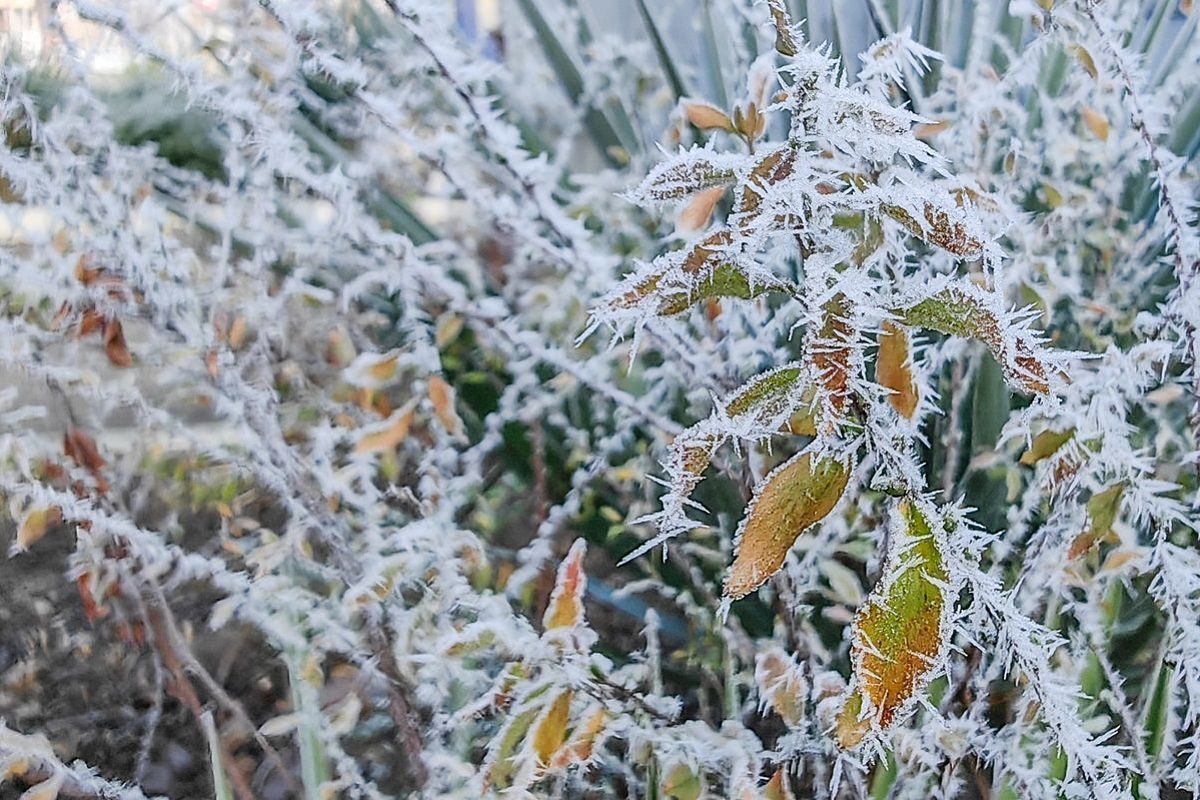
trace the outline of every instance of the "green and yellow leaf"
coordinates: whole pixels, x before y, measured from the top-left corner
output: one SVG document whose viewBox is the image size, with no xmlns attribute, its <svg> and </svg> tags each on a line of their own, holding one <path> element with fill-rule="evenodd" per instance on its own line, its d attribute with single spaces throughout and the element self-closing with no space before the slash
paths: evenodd
<svg viewBox="0 0 1200 800">
<path fill-rule="evenodd" d="M 855 618 L 852 634 L 853 679 L 850 692 L 837 720 L 836 735 L 842 748 L 854 748 L 872 730 L 884 730 L 894 723 L 905 705 L 927 684 L 946 637 L 947 573 L 930 522 L 914 501 L 905 500 L 894 513 L 893 540 L 880 581 Z"/>
</svg>

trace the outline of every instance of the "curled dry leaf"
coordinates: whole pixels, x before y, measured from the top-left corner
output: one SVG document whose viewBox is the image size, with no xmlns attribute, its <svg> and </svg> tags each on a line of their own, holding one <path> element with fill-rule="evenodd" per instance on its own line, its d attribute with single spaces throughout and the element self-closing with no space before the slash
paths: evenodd
<svg viewBox="0 0 1200 800">
<path fill-rule="evenodd" d="M 909 332 L 903 327 L 890 322 L 885 322 L 879 340 L 879 347 L 876 368 L 876 381 L 881 385 L 893 391 L 887 399 L 900 415 L 909 419 L 913 417 L 919 404 L 918 388 L 913 373 Z"/>
<path fill-rule="evenodd" d="M 740 525 L 737 537 L 737 554 L 724 583 L 724 597 L 737 600 L 755 590 L 780 568 L 788 552 L 800 534 L 829 514 L 844 494 L 852 470 L 850 465 L 833 458 L 814 459 L 812 452 L 804 452 L 794 457 L 765 478 L 756 489 L 747 514 Z"/>
<path fill-rule="evenodd" d="M 872 730 L 884 730 L 897 721 L 902 708 L 928 683 L 947 636 L 947 574 L 930 521 L 913 501 L 906 500 L 893 512 L 892 541 L 881 578 L 865 604 L 856 615 L 852 631 L 853 678 L 849 694 L 838 716 L 835 733 L 842 748 L 854 747 Z"/>
<path fill-rule="evenodd" d="M 543 625 L 546 631 L 562 628 L 572 628 L 582 623 L 584 618 L 583 598 L 587 584 L 587 577 L 583 567 L 583 562 L 586 551 L 586 541 L 582 538 L 576 540 L 558 569 L 555 586 L 543 619 Z"/>
</svg>

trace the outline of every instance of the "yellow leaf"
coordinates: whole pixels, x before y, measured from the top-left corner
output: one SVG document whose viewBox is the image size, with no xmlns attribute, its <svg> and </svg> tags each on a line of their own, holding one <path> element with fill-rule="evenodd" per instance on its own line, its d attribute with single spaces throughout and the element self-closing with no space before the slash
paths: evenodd
<svg viewBox="0 0 1200 800">
<path fill-rule="evenodd" d="M 900 415 L 908 419 L 912 418 L 919 404 L 918 388 L 914 379 L 910 354 L 910 343 L 907 329 L 890 322 L 885 322 L 879 340 L 879 348 L 876 366 L 876 382 L 894 392 L 888 396 L 888 400 Z"/>
<path fill-rule="evenodd" d="M 56 507 L 50 507 L 31 510 L 25 517 L 18 530 L 16 540 L 16 549 L 21 551 L 25 550 L 44 536 L 50 528 L 62 521 L 62 514 L 60 509 Z"/>
<path fill-rule="evenodd" d="M 457 436 L 462 432 L 462 423 L 455 408 L 455 393 L 453 387 L 439 375 L 435 375 L 430 378 L 428 389 L 429 394 L 436 416 L 444 428 L 452 435 Z"/>
<path fill-rule="evenodd" d="M 892 542 L 880 581 L 855 618 L 852 631 L 853 688 L 839 714 L 836 733 L 842 748 L 855 747 L 871 729 L 882 730 L 894 723 L 905 704 L 926 685 L 946 637 L 945 590 L 947 575 L 930 522 L 914 502 L 905 500 L 893 514 Z"/>
<path fill-rule="evenodd" d="M 687 764 L 681 761 L 675 763 L 665 771 L 660 786 L 662 796 L 671 800 L 698 800 L 703 795 L 704 789 L 702 777 Z"/>
<path fill-rule="evenodd" d="M 851 470 L 850 466 L 833 458 L 824 458 L 814 462 L 812 454 L 806 452 L 796 456 L 767 476 L 757 488 L 747 514 L 740 525 L 737 540 L 737 555 L 725 580 L 724 596 L 731 599 L 738 599 L 755 590 L 780 568 L 789 550 L 801 533 L 828 515 L 844 494 Z"/>
<path fill-rule="evenodd" d="M 563 768 L 570 765 L 584 762 L 590 759 L 608 720 L 608 713 L 603 707 L 597 707 L 585 720 L 573 734 L 570 741 L 554 756 L 551 766 L 555 768 Z"/>
<path fill-rule="evenodd" d="M 367 372 L 371 379 L 379 383 L 385 383 L 396 375 L 398 356 L 394 355 L 385 356 L 374 362 L 368 367 Z"/>
<path fill-rule="evenodd" d="M 586 553 L 586 541 L 581 538 L 576 540 L 558 570 L 555 586 L 543 620 L 545 630 L 574 627 L 582 623 L 584 616 L 583 597 L 586 590 L 587 576 L 583 569 L 583 560 Z"/>
<path fill-rule="evenodd" d="M 725 187 L 714 187 L 697 192 L 682 209 L 677 220 L 677 229 L 685 235 L 695 233 L 705 228 L 708 224 L 716 205 L 725 194 Z"/>
<path fill-rule="evenodd" d="M 1034 438 L 1028 450 L 1022 454 L 1019 463 L 1029 467 L 1054 454 L 1074 436 L 1076 430 L 1072 428 L 1066 431 L 1061 432 L 1050 430 L 1043 431 Z"/>
<path fill-rule="evenodd" d="M 568 689 L 560 693 L 542 715 L 532 733 L 532 745 L 533 751 L 541 765 L 548 765 L 564 742 L 574 690 Z"/>
<path fill-rule="evenodd" d="M 1098 72 L 1093 58 L 1088 50 L 1081 45 L 1073 44 L 1068 48 L 1092 79 L 1098 78 Z"/>
<path fill-rule="evenodd" d="M 1086 106 L 1082 110 L 1082 116 L 1085 123 L 1091 132 L 1099 139 L 1103 141 L 1107 140 L 1109 133 L 1109 124 L 1107 119 L 1101 112 Z"/>
<path fill-rule="evenodd" d="M 464 326 L 464 321 L 462 317 L 453 313 L 447 312 L 438 319 L 435 334 L 435 345 L 439 350 L 443 349 L 457 338 Z"/>
</svg>

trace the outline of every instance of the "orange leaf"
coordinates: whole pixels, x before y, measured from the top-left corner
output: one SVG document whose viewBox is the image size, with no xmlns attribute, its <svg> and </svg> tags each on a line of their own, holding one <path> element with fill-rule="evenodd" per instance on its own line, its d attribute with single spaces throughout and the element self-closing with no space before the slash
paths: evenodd
<svg viewBox="0 0 1200 800">
<path fill-rule="evenodd" d="M 801 533 L 828 515 L 844 494 L 851 470 L 848 465 L 835 459 L 823 458 L 814 463 L 811 453 L 805 452 L 796 456 L 767 476 L 757 488 L 747 514 L 740 525 L 737 540 L 737 555 L 725 580 L 724 596 L 731 599 L 738 599 L 755 590 L 781 567 L 787 553 Z"/>
<path fill-rule="evenodd" d="M 119 367 L 132 367 L 132 357 L 126 343 L 121 322 L 115 318 L 105 321 L 103 334 L 106 355 L 112 364 Z"/>
<path fill-rule="evenodd" d="M 894 513 L 892 542 L 881 579 L 853 621 L 852 640 L 853 687 L 840 712 L 835 730 L 841 747 L 853 748 L 872 730 L 882 730 L 891 725 L 911 698 L 927 684 L 946 638 L 946 600 L 944 587 L 948 578 L 931 524 L 914 502 L 905 500 Z"/>
<path fill-rule="evenodd" d="M 908 419 L 912 418 L 919 404 L 918 388 L 914 379 L 910 354 L 910 342 L 907 330 L 903 327 L 890 322 L 885 322 L 879 340 L 879 347 L 876 368 L 876 382 L 894 392 L 888 396 L 888 400 L 900 415 Z"/>
<path fill-rule="evenodd" d="M 408 435 L 414 416 L 416 402 L 411 401 L 392 415 L 379 426 L 375 426 L 359 440 L 355 447 L 355 453 L 359 454 L 392 450 L 402 442 Z"/>
<path fill-rule="evenodd" d="M 583 567 L 583 560 L 586 553 L 586 541 L 581 538 L 575 541 L 563 562 L 559 566 L 555 586 L 543 620 L 545 630 L 574 627 L 582 623 L 584 616 L 583 598 L 587 583 L 587 577 Z"/>
<path fill-rule="evenodd" d="M 718 129 L 733 132 L 733 123 L 729 116 L 718 108 L 706 102 L 691 100 L 683 100 L 681 104 L 685 115 L 689 123 L 701 130 Z"/>
<path fill-rule="evenodd" d="M 1109 135 L 1109 124 L 1107 119 L 1101 112 L 1086 106 L 1082 110 L 1082 116 L 1085 123 L 1088 128 L 1095 137 L 1105 142 Z"/>
<path fill-rule="evenodd" d="M 608 714 L 604 708 L 598 706 L 578 728 L 572 735 L 571 741 L 554 756 L 551 766 L 555 768 L 563 768 L 570 765 L 587 761 L 591 756 L 607 722 Z"/>
<path fill-rule="evenodd" d="M 714 187 L 697 192 L 682 209 L 677 220 L 677 229 L 685 235 L 697 232 L 705 228 L 708 224 L 716 205 L 725 194 L 725 187 Z"/>
<path fill-rule="evenodd" d="M 435 413 L 443 427 L 452 435 L 457 436 L 462 432 L 462 423 L 455 408 L 455 393 L 453 387 L 439 375 L 435 375 L 430 378 L 428 389 Z"/>
<path fill-rule="evenodd" d="M 75 426 L 69 426 L 64 435 L 64 451 L 65 455 L 87 470 L 92 476 L 95 481 L 98 491 L 102 494 L 107 493 L 109 486 L 101 471 L 106 463 L 99 453 L 98 448 L 93 438 L 87 433 Z"/>
</svg>

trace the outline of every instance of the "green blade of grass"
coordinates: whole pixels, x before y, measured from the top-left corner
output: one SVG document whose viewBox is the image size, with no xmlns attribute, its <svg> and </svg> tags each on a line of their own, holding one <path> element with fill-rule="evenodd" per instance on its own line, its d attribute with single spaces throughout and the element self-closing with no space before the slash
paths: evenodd
<svg viewBox="0 0 1200 800">
<path fill-rule="evenodd" d="M 518 0 L 518 4 L 534 32 L 544 54 L 552 66 L 557 80 L 572 102 L 576 104 L 582 103 L 585 87 L 582 75 L 563 45 L 550 26 L 534 0 Z M 584 115 L 584 125 L 593 142 L 611 166 L 619 166 L 621 160 L 616 151 L 621 150 L 628 152 L 633 143 L 622 141 L 613 125 L 601 110 L 590 105 Z M 632 132 L 632 126 L 626 121 L 628 129 Z"/>
<path fill-rule="evenodd" d="M 683 82 L 663 39 L 650 13 L 643 0 L 636 0 L 637 7 L 644 26 L 654 48 L 661 67 L 676 100 L 687 95 Z"/>
</svg>

